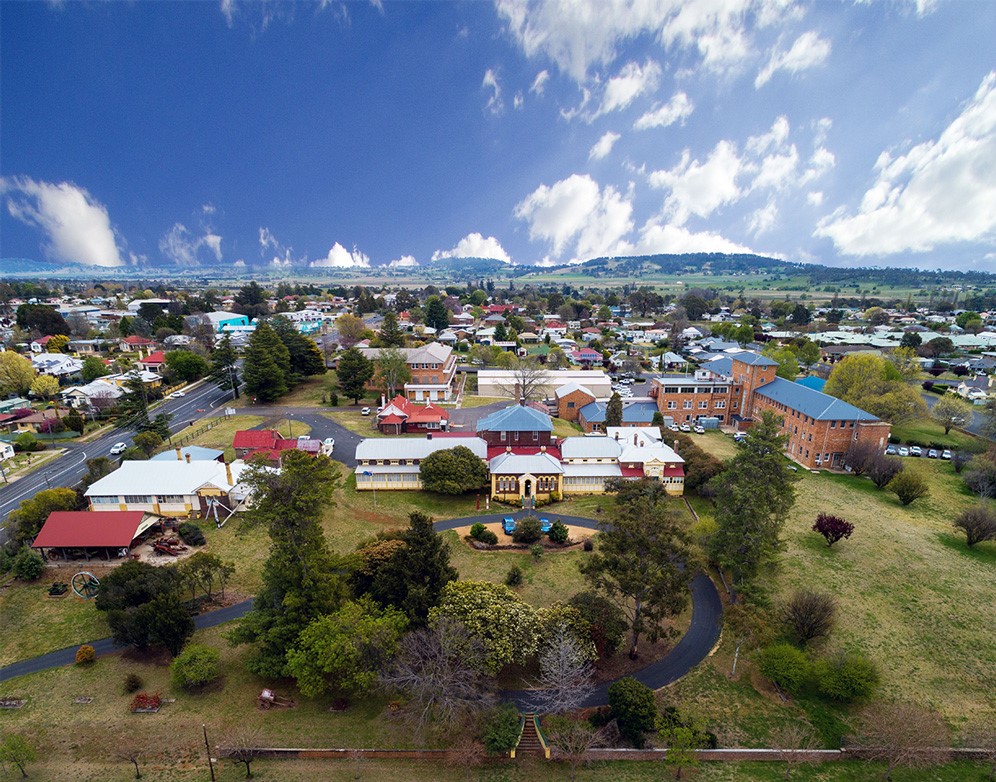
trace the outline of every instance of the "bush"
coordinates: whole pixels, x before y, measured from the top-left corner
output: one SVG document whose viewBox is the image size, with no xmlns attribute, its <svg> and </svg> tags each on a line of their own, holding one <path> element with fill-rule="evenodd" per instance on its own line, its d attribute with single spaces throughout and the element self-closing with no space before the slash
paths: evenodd
<svg viewBox="0 0 996 782">
<path fill-rule="evenodd" d="M 812 641 L 829 635 L 834 624 L 837 607 L 836 602 L 832 595 L 809 590 L 802 590 L 794 593 L 784 608 L 783 615 L 790 634 L 796 643 L 803 646 Z"/>
<path fill-rule="evenodd" d="M 590 626 L 591 639 L 600 657 L 610 656 L 616 652 L 624 638 L 629 626 L 625 616 L 617 605 L 603 595 L 592 591 L 584 591 L 576 594 L 569 601 L 570 606 L 577 609 Z"/>
<path fill-rule="evenodd" d="M 551 526 L 548 536 L 551 542 L 562 544 L 566 543 L 569 537 L 569 529 L 558 518 Z"/>
<path fill-rule="evenodd" d="M 658 714 L 653 690 L 631 677 L 625 677 L 613 683 L 608 690 L 609 704 L 622 737 L 638 747 L 644 747 L 645 734 L 656 729 Z"/>
<path fill-rule="evenodd" d="M 137 673 L 129 673 L 125 678 L 123 688 L 124 694 L 129 694 L 137 692 L 144 686 L 144 681 Z"/>
<path fill-rule="evenodd" d="M 152 710 L 160 708 L 162 704 L 162 698 L 158 693 L 152 694 L 140 692 L 133 697 L 130 708 L 132 712 L 140 710 Z"/>
<path fill-rule="evenodd" d="M 790 693 L 797 692 L 807 679 L 809 672 L 809 663 L 805 654 L 794 646 L 786 643 L 782 643 L 769 646 L 761 650 L 758 661 L 758 666 L 761 673 L 778 687 Z"/>
<path fill-rule="evenodd" d="M 498 536 L 492 531 L 485 529 L 477 540 L 481 543 L 489 545 L 496 545 L 498 542 Z"/>
<path fill-rule="evenodd" d="M 854 530 L 854 525 L 842 518 L 834 515 L 821 512 L 818 515 L 812 529 L 822 535 L 826 540 L 829 548 L 839 540 L 850 537 Z"/>
<path fill-rule="evenodd" d="M 916 500 L 925 496 L 929 493 L 929 487 L 925 478 L 920 474 L 911 470 L 904 470 L 894 477 L 887 486 L 888 490 L 896 494 L 903 506 L 907 506 Z"/>
<path fill-rule="evenodd" d="M 519 543 L 531 544 L 540 540 L 542 536 L 542 529 L 540 520 L 535 517 L 526 517 L 519 521 L 512 536 L 514 542 Z"/>
<path fill-rule="evenodd" d="M 495 709 L 489 714 L 485 723 L 482 739 L 487 752 L 493 755 L 504 754 L 515 748 L 519 737 L 519 714 L 515 706 L 509 703 L 505 703 Z"/>
<path fill-rule="evenodd" d="M 544 548 L 542 544 L 538 543 L 532 545 L 529 550 L 534 560 L 540 560 L 544 553 Z"/>
<path fill-rule="evenodd" d="M 996 540 L 996 508 L 980 505 L 969 508 L 962 512 L 954 521 L 954 525 L 966 533 L 966 541 L 969 548 L 980 542 L 991 540 Z"/>
<path fill-rule="evenodd" d="M 519 586 L 522 582 L 523 578 L 523 574 L 521 569 L 518 565 L 514 565 L 509 570 L 506 575 L 504 583 L 508 586 L 511 587 Z"/>
<path fill-rule="evenodd" d="M 483 523 L 477 522 L 472 525 L 470 529 L 470 536 L 472 539 L 479 540 L 481 533 L 485 532 L 487 528 Z"/>
<path fill-rule="evenodd" d="M 592 552 L 594 547 L 593 542 L 590 538 L 584 541 L 583 546 L 583 551 L 588 552 Z"/>
<path fill-rule="evenodd" d="M 42 574 L 44 570 L 44 561 L 39 553 L 25 545 L 14 557 L 12 561 L 12 571 L 15 578 L 26 581 L 33 581 L 38 579 Z"/>
<path fill-rule="evenodd" d="M 14 439 L 13 443 L 16 451 L 21 452 L 32 452 L 40 450 L 45 447 L 31 432 L 24 432 Z"/>
<path fill-rule="evenodd" d="M 199 546 L 205 545 L 206 540 L 202 530 L 197 524 L 189 522 L 182 522 L 178 528 L 178 533 L 181 539 L 186 545 Z"/>
<path fill-rule="evenodd" d="M 75 664 L 78 665 L 84 666 L 92 664 L 96 659 L 95 651 L 93 646 L 87 644 L 83 644 L 78 649 L 75 656 Z"/>
<path fill-rule="evenodd" d="M 333 392 L 330 396 L 330 406 L 337 407 L 339 406 L 339 399 L 337 393 Z"/>
<path fill-rule="evenodd" d="M 819 692 L 832 700 L 845 703 L 870 698 L 879 683 L 878 670 L 872 661 L 861 655 L 853 653 L 841 653 L 830 658 L 818 660 L 814 667 L 814 674 Z"/>
<path fill-rule="evenodd" d="M 189 690 L 206 685 L 217 678 L 219 673 L 218 666 L 220 658 L 220 652 L 214 648 L 199 644 L 191 644 L 174 659 L 171 668 L 172 682 L 175 687 Z"/>
</svg>

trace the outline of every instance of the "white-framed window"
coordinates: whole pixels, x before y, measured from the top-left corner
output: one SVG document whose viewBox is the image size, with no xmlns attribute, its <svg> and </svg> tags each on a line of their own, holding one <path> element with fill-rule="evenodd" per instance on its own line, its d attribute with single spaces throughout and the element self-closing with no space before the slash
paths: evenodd
<svg viewBox="0 0 996 782">
<path fill-rule="evenodd" d="M 668 401 L 667 404 L 667 409 L 672 410 L 676 409 L 677 405 L 676 401 Z"/>
<path fill-rule="evenodd" d="M 145 495 L 125 495 L 124 500 L 126 504 L 151 504 L 152 500 L 151 496 Z"/>
<path fill-rule="evenodd" d="M 708 403 L 707 399 L 699 402 L 699 409 L 700 409 L 704 410 L 708 408 Z"/>
<path fill-rule="evenodd" d="M 685 400 L 683 403 L 683 409 L 688 410 L 692 409 L 693 405 L 693 404 L 692 400 Z"/>
<path fill-rule="evenodd" d="M 94 496 L 90 498 L 90 499 L 93 504 L 119 504 L 119 500 L 118 496 Z"/>
<path fill-rule="evenodd" d="M 160 495 L 157 499 L 160 504 L 184 504 L 184 495 Z"/>
<path fill-rule="evenodd" d="M 726 407 L 726 401 L 724 400 L 719 400 L 714 403 L 714 408 L 717 409 L 725 409 Z"/>
</svg>

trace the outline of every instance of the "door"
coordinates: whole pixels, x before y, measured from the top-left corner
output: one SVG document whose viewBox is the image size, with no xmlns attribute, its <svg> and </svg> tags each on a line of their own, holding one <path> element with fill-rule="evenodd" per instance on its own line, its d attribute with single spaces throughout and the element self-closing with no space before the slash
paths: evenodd
<svg viewBox="0 0 996 782">
<path fill-rule="evenodd" d="M 529 498 L 532 494 L 532 480 L 527 478 L 524 482 L 524 492 L 523 496 Z"/>
</svg>

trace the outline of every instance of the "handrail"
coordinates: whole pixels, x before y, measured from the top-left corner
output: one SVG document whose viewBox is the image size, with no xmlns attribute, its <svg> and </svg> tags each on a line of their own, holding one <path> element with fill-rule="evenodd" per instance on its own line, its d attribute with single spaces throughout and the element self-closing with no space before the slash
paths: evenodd
<svg viewBox="0 0 996 782">
<path fill-rule="evenodd" d="M 547 739 L 541 728 L 538 716 L 534 713 L 532 715 L 532 719 L 536 733 L 544 752 L 545 759 L 549 760 L 551 756 L 551 750 Z"/>
<path fill-rule="evenodd" d="M 524 730 L 526 716 L 520 712 L 519 719 L 519 730 L 515 746 L 510 751 L 510 758 L 514 760 L 517 747 L 521 741 Z"/>
</svg>

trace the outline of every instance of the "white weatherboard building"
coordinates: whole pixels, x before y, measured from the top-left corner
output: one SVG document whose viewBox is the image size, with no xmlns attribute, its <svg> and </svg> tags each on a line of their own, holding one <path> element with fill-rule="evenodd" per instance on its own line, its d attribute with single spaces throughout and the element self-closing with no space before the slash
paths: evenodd
<svg viewBox="0 0 996 782">
<path fill-rule="evenodd" d="M 487 443 L 481 438 L 472 436 L 460 437 L 435 437 L 428 435 L 424 438 L 399 437 L 395 438 L 371 438 L 361 441 L 356 447 L 356 458 L 358 465 L 355 469 L 357 491 L 378 489 L 395 490 L 418 490 L 422 489 L 419 468 L 422 459 L 437 451 L 462 446 L 467 447 L 484 461 L 487 457 Z"/>
</svg>

